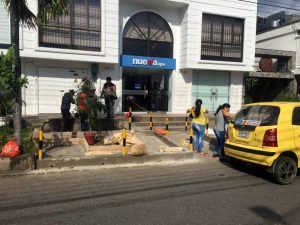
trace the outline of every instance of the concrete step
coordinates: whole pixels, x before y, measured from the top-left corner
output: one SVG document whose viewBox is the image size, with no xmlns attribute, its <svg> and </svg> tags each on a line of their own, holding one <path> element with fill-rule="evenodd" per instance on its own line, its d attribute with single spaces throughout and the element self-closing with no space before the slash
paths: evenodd
<svg viewBox="0 0 300 225">
<path fill-rule="evenodd" d="M 171 127 L 183 127 L 184 129 L 185 125 L 185 121 L 169 121 L 168 126 Z M 132 127 L 149 127 L 150 122 L 133 122 L 132 125 Z M 166 125 L 164 121 L 154 121 L 153 123 L 153 127 L 165 127 Z M 188 122 L 188 126 L 190 126 L 190 122 Z"/>
<path fill-rule="evenodd" d="M 158 116 L 154 115 L 152 118 L 152 122 L 155 123 L 155 122 L 160 123 L 165 123 L 167 117 L 169 122 L 180 122 L 185 123 L 186 119 L 186 116 L 184 115 L 179 115 L 181 116 L 169 114 L 165 114 L 162 116 Z M 150 120 L 149 116 L 147 115 L 135 115 L 133 114 L 132 118 L 132 122 L 149 122 Z M 209 122 L 210 124 L 214 124 L 214 118 L 213 116 L 209 116 Z M 189 121 L 192 119 L 188 118 L 188 122 Z"/>
<path fill-rule="evenodd" d="M 46 114 L 48 115 L 32 116 L 23 118 L 28 126 L 40 129 L 45 122 L 45 128 L 48 132 L 53 131 L 62 131 L 62 119 L 60 114 Z M 168 118 L 169 127 L 185 127 L 186 118 L 184 114 L 157 114 L 153 113 L 152 121 L 154 127 L 156 126 L 165 127 L 166 118 Z M 122 115 L 116 115 L 116 118 L 112 120 L 101 118 L 97 119 L 95 124 L 96 130 L 115 130 L 124 128 L 128 128 L 128 118 L 126 118 Z M 133 114 L 132 121 L 132 127 L 149 127 L 150 120 L 148 114 Z M 78 132 L 80 129 L 80 118 L 75 118 L 73 130 Z M 209 127 L 214 127 L 214 117 L 209 115 Z M 188 126 L 190 126 L 190 120 L 188 117 Z"/>
</svg>

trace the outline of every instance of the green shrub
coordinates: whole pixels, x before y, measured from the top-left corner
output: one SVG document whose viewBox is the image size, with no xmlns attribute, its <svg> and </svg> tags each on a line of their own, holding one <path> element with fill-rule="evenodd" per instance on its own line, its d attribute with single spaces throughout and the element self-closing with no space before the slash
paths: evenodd
<svg viewBox="0 0 300 225">
<path fill-rule="evenodd" d="M 298 102 L 300 101 L 298 97 L 281 96 L 277 97 L 274 101 L 281 102 Z"/>
</svg>

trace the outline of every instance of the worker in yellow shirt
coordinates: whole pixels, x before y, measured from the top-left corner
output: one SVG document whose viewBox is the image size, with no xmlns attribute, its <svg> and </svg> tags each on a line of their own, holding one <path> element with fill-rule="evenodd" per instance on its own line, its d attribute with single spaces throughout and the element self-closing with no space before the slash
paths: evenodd
<svg viewBox="0 0 300 225">
<path fill-rule="evenodd" d="M 208 113 L 208 110 L 204 107 L 202 105 L 202 100 L 198 98 L 195 102 L 195 106 L 188 110 L 187 113 L 190 113 L 190 117 L 192 117 L 192 121 L 191 123 L 193 131 L 194 138 L 193 139 L 193 144 L 194 152 L 198 153 L 204 156 L 208 154 L 204 152 L 204 139 L 205 131 L 206 117 L 206 113 Z"/>
</svg>

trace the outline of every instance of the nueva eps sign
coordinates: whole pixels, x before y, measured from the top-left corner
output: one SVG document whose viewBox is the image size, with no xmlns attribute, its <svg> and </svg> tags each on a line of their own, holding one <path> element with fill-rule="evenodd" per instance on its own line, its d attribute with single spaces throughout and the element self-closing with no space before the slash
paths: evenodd
<svg viewBox="0 0 300 225">
<path fill-rule="evenodd" d="M 121 55 L 121 66 L 124 67 L 131 67 L 144 68 L 148 68 L 165 69 L 172 70 L 176 69 L 176 60 L 172 58 L 168 58 L 150 57 L 141 56 L 125 55 Z"/>
</svg>

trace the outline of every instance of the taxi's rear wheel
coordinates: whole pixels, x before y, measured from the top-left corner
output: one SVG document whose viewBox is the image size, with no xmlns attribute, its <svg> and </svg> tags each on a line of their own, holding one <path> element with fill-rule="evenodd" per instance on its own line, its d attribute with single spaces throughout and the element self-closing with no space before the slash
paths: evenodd
<svg viewBox="0 0 300 225">
<path fill-rule="evenodd" d="M 294 180 L 297 174 L 297 166 L 296 162 L 293 158 L 286 156 L 280 156 L 277 160 L 277 161 L 274 168 L 274 176 L 276 180 L 279 184 L 283 184 L 283 185 L 292 183 Z"/>
</svg>

